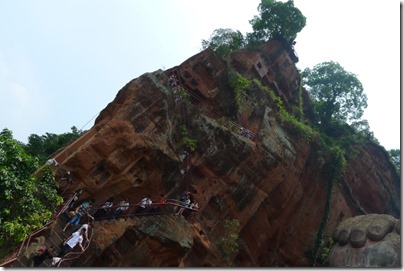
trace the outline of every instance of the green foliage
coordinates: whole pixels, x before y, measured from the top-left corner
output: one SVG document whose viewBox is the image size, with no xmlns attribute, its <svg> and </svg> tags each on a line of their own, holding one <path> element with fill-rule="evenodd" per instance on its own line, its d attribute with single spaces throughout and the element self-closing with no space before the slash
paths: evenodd
<svg viewBox="0 0 404 271">
<path fill-rule="evenodd" d="M 333 247 L 334 241 L 329 237 L 324 237 L 322 240 L 319 252 L 319 256 L 318 257 L 317 262 L 321 264 L 324 264 L 328 256 L 331 251 L 332 245 Z"/>
<path fill-rule="evenodd" d="M 262 0 L 258 7 L 259 16 L 255 16 L 250 22 L 254 31 L 247 34 L 247 40 L 250 45 L 263 43 L 270 39 L 281 39 L 285 40 L 290 44 L 294 41 L 298 33 L 303 29 L 306 24 L 306 18 L 299 9 L 294 6 L 294 0 L 289 0 L 284 2 L 273 0 Z"/>
<path fill-rule="evenodd" d="M 197 142 L 197 140 L 195 139 L 190 138 L 188 129 L 184 126 L 186 125 L 184 125 L 180 126 L 181 141 L 181 145 L 184 150 L 187 146 L 192 152 L 196 150 Z"/>
<path fill-rule="evenodd" d="M 202 40 L 202 48 L 205 49 L 209 47 L 216 52 L 219 56 L 224 57 L 234 50 L 238 49 L 243 48 L 245 43 L 243 35 L 239 30 L 235 31 L 231 29 L 223 29 L 221 28 L 214 30 L 209 39 L 210 40 Z"/>
<path fill-rule="evenodd" d="M 314 109 L 317 119 L 318 124 L 326 130 L 334 123 L 360 120 L 364 110 L 367 106 L 367 98 L 365 94 L 361 83 L 354 74 L 346 71 L 337 63 L 330 61 L 318 64 L 311 70 L 306 68 L 302 74 L 302 80 L 305 86 L 308 90 L 313 100 Z"/>
<path fill-rule="evenodd" d="M 400 176 L 401 168 L 401 156 L 400 149 L 392 149 L 388 151 L 389 157 L 391 162 L 392 162 Z"/>
<path fill-rule="evenodd" d="M 178 90 L 178 93 L 182 99 L 186 100 L 184 101 L 189 101 L 190 99 L 190 94 L 186 91 L 184 87 L 180 86 Z"/>
<path fill-rule="evenodd" d="M 303 109 L 303 104 L 302 89 L 302 85 L 300 81 L 299 88 L 299 97 L 298 95 L 299 101 L 298 99 L 299 103 L 297 109 L 295 110 L 295 114 L 299 120 L 302 120 L 304 116 Z"/>
<path fill-rule="evenodd" d="M 312 140 L 315 134 L 314 130 L 309 126 L 300 121 L 294 116 L 293 115 L 288 113 L 284 108 L 285 107 L 280 107 L 280 114 L 281 120 L 291 128 L 293 129 L 300 135 L 308 141 Z"/>
<path fill-rule="evenodd" d="M 328 142 L 327 145 L 336 145 L 343 149 L 345 153 L 345 158 L 350 159 L 354 158 L 359 152 L 355 146 L 358 144 L 365 144 L 371 142 L 380 145 L 375 137 L 374 139 L 373 133 L 369 130 L 369 126 L 367 120 L 359 120 L 361 121 L 356 121 L 351 124 L 349 124 L 342 122 L 334 121 L 325 129 L 321 126 L 321 135 L 322 139 Z"/>
<path fill-rule="evenodd" d="M 247 96 L 245 92 L 250 86 L 251 84 L 251 80 L 237 74 L 235 76 L 234 74 L 230 80 L 230 85 L 234 90 L 236 99 L 236 103 L 239 109 L 242 108 L 245 103 Z"/>
<path fill-rule="evenodd" d="M 59 135 L 51 133 L 47 133 L 41 136 L 35 134 L 31 134 L 28 138 L 28 142 L 26 145 L 22 145 L 27 154 L 29 154 L 38 158 L 40 163 L 41 164 L 45 163 L 46 160 L 53 154 L 60 149 L 68 145 L 81 136 L 84 132 L 80 131 L 74 126 L 73 126 L 70 133 L 64 133 Z"/>
<path fill-rule="evenodd" d="M 238 231 L 240 226 L 240 222 L 236 219 L 231 219 L 233 220 L 225 220 L 223 225 L 224 229 L 224 233 L 217 241 L 217 245 L 221 252 L 224 258 L 228 258 L 234 256 L 238 251 L 239 247 L 238 240 L 239 236 Z"/>
<path fill-rule="evenodd" d="M 318 231 L 316 236 L 315 245 L 312 251 L 313 266 L 317 265 L 320 250 L 322 246 L 323 242 L 323 235 L 325 227 L 328 221 L 330 211 L 332 191 L 334 184 L 342 177 L 345 172 L 347 164 L 345 157 L 345 151 L 338 146 L 330 144 L 330 142 L 322 142 L 322 146 L 321 149 L 325 151 L 327 156 L 326 160 L 327 162 L 327 171 L 328 175 L 327 178 L 327 192 L 325 205 L 323 217 Z"/>
<path fill-rule="evenodd" d="M 217 29 L 213 32 L 208 40 L 202 40 L 202 48 L 205 49 L 209 47 L 215 51 L 219 56 L 224 57 L 228 55 L 231 51 L 247 47 L 253 47 L 264 43 L 270 39 L 277 39 L 290 45 L 295 39 L 298 33 L 303 29 L 306 24 L 306 18 L 299 9 L 294 6 L 293 0 L 291 0 L 284 2 L 273 0 L 262 0 L 258 7 L 259 15 L 254 17 L 250 22 L 253 29 L 253 33 L 247 33 L 246 39 L 240 31 L 227 28 L 221 28 Z"/>
<path fill-rule="evenodd" d="M 295 130 L 297 134 L 303 136 L 307 141 L 311 141 L 316 133 L 315 132 L 311 127 L 296 119 L 296 117 L 291 114 L 284 108 L 283 103 L 281 99 L 278 95 L 276 95 L 274 91 L 262 85 L 260 81 L 259 81 L 255 79 L 253 81 L 255 85 L 256 85 L 268 93 L 271 98 L 271 99 L 277 106 L 280 118 L 282 123 L 286 125 L 293 130 Z"/>
<path fill-rule="evenodd" d="M 379 145 L 377 139 L 373 136 L 373 132 L 369 131 L 369 126 L 367 120 L 359 120 L 361 121 L 356 121 L 351 124 L 340 122 L 332 122 L 326 130 L 326 134 L 323 135 L 323 137 L 328 137 L 328 140 L 333 140 L 332 144 L 336 144 L 341 148 L 345 150 L 346 156 L 345 154 L 346 159 L 350 158 L 354 158 L 358 152 L 356 147 L 355 149 L 355 144 L 362 144 L 372 142 Z"/>
<path fill-rule="evenodd" d="M 58 185 L 53 175 L 52 169 L 48 167 L 38 176 L 33 175 L 39 167 L 38 159 L 28 155 L 17 141 L 13 139 L 11 131 L 4 129 L 0 134 L 0 238 L 0 247 L 7 248 L 11 248 L 24 239 L 27 234 L 36 228 L 40 227 L 49 220 L 56 207 L 64 200 L 58 196 L 57 189 Z"/>
<path fill-rule="evenodd" d="M 359 120 L 361 121 L 356 121 L 352 122 L 350 126 L 354 129 L 358 138 L 370 140 L 378 144 L 379 144 L 377 140 L 374 136 L 373 132 L 370 131 L 370 127 L 368 121 L 366 120 Z"/>
<path fill-rule="evenodd" d="M 331 157 L 330 166 L 328 172 L 328 178 L 331 183 L 334 183 L 343 176 L 344 173 L 347 165 L 347 162 L 345 158 L 345 151 L 338 146 L 332 146 L 330 149 L 330 159 Z"/>
</svg>

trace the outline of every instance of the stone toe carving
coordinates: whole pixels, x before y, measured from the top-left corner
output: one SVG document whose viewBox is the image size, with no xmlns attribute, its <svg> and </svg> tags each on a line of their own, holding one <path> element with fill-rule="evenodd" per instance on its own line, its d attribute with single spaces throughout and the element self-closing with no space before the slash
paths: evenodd
<svg viewBox="0 0 404 271">
<path fill-rule="evenodd" d="M 380 217 L 375 219 L 369 226 L 367 235 L 370 240 L 375 241 L 379 241 L 383 239 L 386 235 L 394 230 L 395 226 L 395 222 L 394 218 L 386 215 L 381 215 Z"/>
<path fill-rule="evenodd" d="M 400 234 L 400 220 L 389 215 L 379 214 L 370 214 L 368 215 L 362 215 L 347 219 L 341 223 L 335 230 L 332 237 L 335 243 L 332 248 L 326 262 L 328 266 L 335 267 L 401 267 Z"/>
</svg>

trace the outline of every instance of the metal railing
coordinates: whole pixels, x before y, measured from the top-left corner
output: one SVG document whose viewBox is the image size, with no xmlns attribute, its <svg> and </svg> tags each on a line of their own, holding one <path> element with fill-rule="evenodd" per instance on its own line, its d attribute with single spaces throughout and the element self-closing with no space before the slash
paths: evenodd
<svg viewBox="0 0 404 271">
<path fill-rule="evenodd" d="M 95 218 L 96 221 L 107 220 L 118 218 L 126 218 L 130 217 L 154 215 L 171 214 L 176 213 L 176 209 L 182 208 L 197 212 L 199 208 L 194 208 L 184 205 L 181 201 L 174 199 L 168 199 L 163 203 L 153 203 L 149 205 L 140 213 L 136 213 L 136 209 L 141 204 L 137 203 L 129 203 L 128 209 L 124 211 L 117 217 L 113 217 L 112 209 L 122 207 L 118 204 L 111 206 L 109 212 L 103 216 Z M 66 211 L 74 196 L 73 193 L 66 201 L 59 211 L 55 213 L 51 220 L 42 227 L 32 232 L 22 243 L 17 251 L 5 261 L 0 264 L 0 267 L 4 267 L 12 265 L 16 261 L 23 256 L 25 251 L 31 243 L 34 237 L 48 229 L 54 223 L 59 219 L 60 215 Z M 59 267 L 66 267 L 81 256 L 89 247 L 92 239 L 93 230 L 91 227 L 91 232 L 88 236 L 88 241 L 85 243 L 84 250 L 79 252 L 71 251 L 62 257 L 60 261 L 54 266 Z M 152 206 L 157 206 L 161 209 L 157 211 L 153 211 Z M 100 207 L 92 208 L 92 212 L 96 212 L 98 209 L 104 209 Z M 61 239 L 58 233 L 52 230 L 50 234 L 54 233 L 58 235 L 59 239 Z M 167 206 L 174 207 L 170 210 L 168 210 Z"/>
<path fill-rule="evenodd" d="M 72 200 L 74 196 L 74 194 L 70 196 L 60 208 L 59 211 L 55 212 L 50 221 L 48 222 L 40 228 L 37 229 L 30 233 L 30 235 L 25 238 L 22 242 L 19 248 L 7 259 L 4 262 L 0 263 L 0 267 L 8 266 L 18 259 L 25 251 L 31 243 L 32 239 L 40 233 L 48 229 L 59 217 L 68 207 Z"/>
</svg>

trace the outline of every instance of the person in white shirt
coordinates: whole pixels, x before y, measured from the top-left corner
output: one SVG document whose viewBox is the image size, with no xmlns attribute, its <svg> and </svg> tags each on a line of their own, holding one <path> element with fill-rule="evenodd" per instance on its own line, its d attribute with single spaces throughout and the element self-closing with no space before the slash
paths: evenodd
<svg viewBox="0 0 404 271">
<path fill-rule="evenodd" d="M 63 257 L 66 253 L 74 248 L 78 243 L 79 247 L 80 245 L 81 251 L 84 251 L 84 247 L 82 246 L 83 236 L 87 230 L 84 228 L 79 231 L 81 232 L 75 232 L 68 238 L 63 242 L 63 246 L 58 256 L 59 257 Z"/>
<path fill-rule="evenodd" d="M 151 201 L 150 196 L 143 198 L 139 203 L 139 205 L 135 211 L 134 215 L 135 214 L 139 214 L 145 210 L 147 206 L 151 205 L 152 203 L 152 199 Z"/>
<path fill-rule="evenodd" d="M 117 207 L 112 216 L 114 218 L 118 217 L 121 213 L 129 208 L 129 204 L 128 199 L 121 201 L 118 208 Z"/>
<path fill-rule="evenodd" d="M 110 210 L 113 205 L 114 199 L 114 197 L 110 197 L 104 204 L 101 208 L 97 210 L 93 216 L 95 217 L 93 218 L 97 218 L 105 216 Z"/>
<path fill-rule="evenodd" d="M 45 164 L 46 165 L 50 165 L 55 164 L 55 166 L 58 166 L 58 161 L 57 163 L 56 159 L 52 159 L 54 158 L 47 160 Z"/>
<path fill-rule="evenodd" d="M 89 227 L 90 229 L 94 226 L 93 225 L 90 221 L 88 224 L 84 224 L 75 232 L 79 232 L 78 233 L 83 229 L 85 229 L 86 230 L 84 234 L 83 233 L 84 241 L 85 242 L 89 241 L 88 237 Z"/>
</svg>

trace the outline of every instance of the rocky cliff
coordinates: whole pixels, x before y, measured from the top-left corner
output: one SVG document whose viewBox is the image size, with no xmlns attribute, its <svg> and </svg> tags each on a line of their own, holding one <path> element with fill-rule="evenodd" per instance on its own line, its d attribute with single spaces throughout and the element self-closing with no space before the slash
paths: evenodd
<svg viewBox="0 0 404 271">
<path fill-rule="evenodd" d="M 71 192 L 79 188 L 84 188 L 83 199 L 95 198 L 98 205 L 113 195 L 117 202 L 124 198 L 136 203 L 147 195 L 156 200 L 162 195 L 176 199 L 185 189 L 190 191 L 201 208 L 189 222 L 181 217 L 159 216 L 96 223 L 94 231 L 94 241 L 84 260 L 76 262 L 81 266 L 223 266 L 225 261 L 218 248 L 216 240 L 223 235 L 225 220 L 234 218 L 240 221 L 238 253 L 229 260 L 233 265 L 242 267 L 259 266 L 312 266 L 310 254 L 315 246 L 317 234 L 324 219 L 326 219 L 324 234 L 330 236 L 338 224 L 346 218 L 369 213 L 388 214 L 398 218 L 400 214 L 400 181 L 383 148 L 370 142 L 355 145 L 356 155 L 351 156 L 344 175 L 327 197 L 327 165 L 322 154 L 318 136 L 305 136 L 294 126 L 279 118 L 279 105 L 266 89 L 271 89 L 290 112 L 297 104 L 305 115 L 310 115 L 310 105 L 307 93 L 300 85 L 299 74 L 292 59 L 279 41 L 272 41 L 253 51 L 237 50 L 225 61 L 217 57 L 212 50 L 205 50 L 169 70 L 146 73 L 131 81 L 120 90 L 113 101 L 102 111 L 89 131 L 55 157 L 65 170 L 71 171 L 75 183 L 66 189 Z M 237 73 L 256 82 L 244 95 L 242 107 L 236 102 L 237 94 L 231 83 L 232 75 Z M 182 156 L 185 137 L 196 141 L 196 146 L 184 160 Z M 250 130 L 252 137 L 248 138 L 240 134 L 240 126 Z M 171 85 L 169 77 L 174 74 L 178 85 Z M 330 202 L 330 212 L 326 213 L 326 201 Z M 179 132 L 185 129 L 186 134 Z"/>
</svg>

